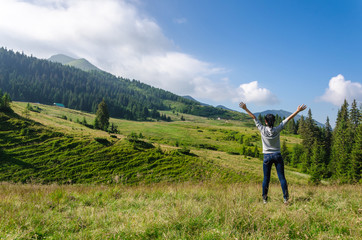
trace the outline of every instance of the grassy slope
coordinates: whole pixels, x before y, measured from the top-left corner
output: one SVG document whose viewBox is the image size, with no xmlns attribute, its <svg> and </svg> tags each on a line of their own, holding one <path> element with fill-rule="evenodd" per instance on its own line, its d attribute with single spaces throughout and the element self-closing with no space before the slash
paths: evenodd
<svg viewBox="0 0 362 240">
<path fill-rule="evenodd" d="M 205 118 L 188 115 L 184 115 L 187 121 L 179 121 L 179 116 L 170 112 L 166 112 L 174 121 L 169 123 L 165 122 L 138 122 L 116 119 L 110 121 L 119 127 L 121 134 L 117 134 L 117 138 L 111 138 L 108 133 L 91 129 L 75 122 L 77 118 L 81 121 L 85 118 L 88 123 L 93 123 L 94 115 L 69 109 L 43 105 L 37 105 L 42 109 L 41 113 L 30 112 L 29 118 L 40 124 L 29 123 L 30 136 L 23 136 L 20 127 L 15 131 L 1 133 L 4 139 L 0 145 L 6 148 L 5 154 L 10 160 L 0 166 L 0 180 L 11 181 L 68 182 L 113 182 L 115 178 L 119 178 L 125 183 L 169 181 L 189 181 L 244 182 L 253 182 L 262 181 L 261 160 L 239 155 L 229 154 L 240 152 L 241 146 L 238 142 L 226 140 L 230 133 L 234 131 L 242 134 L 260 147 L 260 140 L 255 129 L 244 126 L 251 123 L 247 122 L 209 120 Z M 133 146 L 125 137 L 133 132 L 142 133 L 144 142 L 152 144 L 154 148 L 145 148 Z M 287 177 L 290 183 L 302 184 L 307 182 L 308 176 L 297 172 L 293 169 L 287 168 Z M 21 115 L 27 103 L 13 103 L 13 108 L 16 113 Z M 191 155 L 178 154 L 177 150 L 186 145 L 191 151 Z M 108 139 L 109 144 L 103 145 L 93 139 L 102 138 Z M 301 141 L 291 136 L 284 138 L 290 143 Z M 276 174 L 273 170 L 272 182 L 278 182 Z M 5 141 L 14 141 L 19 143 L 11 145 Z M 135 162 L 133 167 L 127 165 L 131 160 Z M 54 132 L 61 133 L 61 136 L 53 136 Z M 65 115 L 68 120 L 60 119 Z"/>
<path fill-rule="evenodd" d="M 126 184 L 158 182 L 163 181 L 167 182 L 182 181 L 201 181 L 209 179 L 216 174 L 220 177 L 218 181 L 234 175 L 238 178 L 236 173 L 228 169 L 218 168 L 214 169 L 208 161 L 200 161 L 196 156 L 180 154 L 176 151 L 163 151 L 144 141 L 137 141 L 131 142 L 125 139 L 101 138 L 94 138 L 90 136 L 78 136 L 75 131 L 73 135 L 60 133 L 60 131 L 51 130 L 35 122 L 24 119 L 14 114 L 7 115 L 1 114 L 1 136 L 0 143 L 1 149 L 0 179 L 3 181 L 47 183 L 51 182 L 68 183 L 98 183 L 121 182 Z M 55 122 L 55 126 L 62 125 Z"/>
</svg>

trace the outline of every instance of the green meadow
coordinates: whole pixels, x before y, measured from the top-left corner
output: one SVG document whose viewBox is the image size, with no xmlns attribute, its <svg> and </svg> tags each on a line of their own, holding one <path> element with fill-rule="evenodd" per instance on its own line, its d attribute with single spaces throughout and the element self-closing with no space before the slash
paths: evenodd
<svg viewBox="0 0 362 240">
<path fill-rule="evenodd" d="M 308 186 L 309 176 L 287 166 L 286 171 L 291 197 L 289 205 L 283 205 L 281 189 L 274 169 L 272 173 L 270 200 L 265 206 L 261 201 L 262 161 L 257 157 L 252 157 L 244 152 L 261 151 L 260 136 L 251 121 L 214 120 L 175 112 L 162 112 L 171 118 L 173 122 L 153 121 L 138 122 L 111 118 L 110 120 L 120 131 L 116 134 L 92 129 L 81 123 L 93 124 L 95 116 L 89 113 L 39 104 L 32 104 L 38 111 L 25 111 L 27 103 L 13 102 L 12 107 L 15 113 L 0 113 L 0 234 L 0 239 L 360 239 L 362 214 L 361 204 L 362 190 L 361 185 L 336 185 L 326 182 L 318 186 Z M 302 141 L 298 136 L 282 134 L 289 148 Z"/>
<path fill-rule="evenodd" d="M 339 186 L 310 186 L 290 185 L 291 200 L 289 205 L 285 206 L 280 197 L 280 186 L 272 183 L 270 201 L 266 206 L 260 201 L 260 184 L 252 183 L 220 184 L 199 183 L 195 184 L 186 182 L 175 184 L 159 184 L 131 186 L 117 185 L 41 185 L 27 184 L 23 185 L 4 183 L 0 185 L 0 239 L 7 239 L 361 239 L 361 188 L 349 185 Z"/>
</svg>

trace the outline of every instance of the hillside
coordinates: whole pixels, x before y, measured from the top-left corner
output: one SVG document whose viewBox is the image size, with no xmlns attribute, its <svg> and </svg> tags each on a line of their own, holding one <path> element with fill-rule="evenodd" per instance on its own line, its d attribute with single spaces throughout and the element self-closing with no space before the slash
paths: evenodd
<svg viewBox="0 0 362 240">
<path fill-rule="evenodd" d="M 66 65 L 72 66 L 80 69 L 84 71 L 93 71 L 91 70 L 102 71 L 87 60 L 83 58 L 79 59 L 72 58 L 68 56 L 62 54 L 58 54 L 50 57 L 48 60 L 52 62 L 56 62 Z"/>
<path fill-rule="evenodd" d="M 11 51 L 4 48 L 0 48 L 0 84 L 1 88 L 4 92 L 8 92 L 15 101 L 37 102 L 45 104 L 61 103 L 70 108 L 90 112 L 95 112 L 98 104 L 105 99 L 112 117 L 135 120 L 162 119 L 158 111 L 165 110 L 169 110 L 201 116 L 213 118 L 220 117 L 224 119 L 241 119 L 245 118 L 245 114 L 212 107 L 213 106 L 201 106 L 198 102 L 181 97 L 170 92 L 147 85 L 135 80 L 131 80 L 115 76 L 102 71 L 94 71 L 86 72 L 79 69 L 45 60 L 41 60 L 33 57 L 29 57 L 21 53 Z M 60 61 L 66 61 L 70 59 L 63 55 Z"/>
<path fill-rule="evenodd" d="M 247 127 L 247 123 L 218 121 L 185 114 L 186 121 L 179 121 L 176 114 L 172 116 L 175 121 L 170 123 L 160 122 L 139 122 L 116 119 L 110 119 L 120 130 L 120 134 L 110 135 L 105 132 L 92 129 L 80 124 L 78 120 L 92 122 L 94 115 L 69 109 L 53 107 L 39 104 L 34 104 L 40 112 L 30 112 L 24 116 L 25 103 L 13 103 L 14 114 L 1 113 L 0 122 L 0 144 L 2 164 L 0 166 L 0 181 L 50 183 L 48 182 L 69 183 L 101 183 L 120 182 L 127 184 L 165 182 L 205 181 L 218 182 L 256 182 L 261 180 L 260 160 L 240 154 L 243 148 L 247 149 L 245 154 L 251 153 L 260 144 L 255 131 Z M 295 169 L 287 168 L 287 173 L 291 183 L 299 184 L 308 182 L 308 175 L 298 173 Z M 289 143 L 293 144 L 301 140 L 287 137 Z M 272 182 L 278 182 L 277 177 L 274 172 Z M 243 136 L 244 143 L 240 144 L 239 136 Z"/>
</svg>

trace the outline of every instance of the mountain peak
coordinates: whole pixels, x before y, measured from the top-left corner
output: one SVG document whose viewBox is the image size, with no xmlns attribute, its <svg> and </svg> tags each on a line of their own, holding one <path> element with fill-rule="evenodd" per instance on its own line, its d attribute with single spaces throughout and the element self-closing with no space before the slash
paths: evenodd
<svg viewBox="0 0 362 240">
<path fill-rule="evenodd" d="M 87 60 L 83 58 L 77 59 L 73 58 L 63 54 L 57 54 L 52 56 L 48 59 L 48 60 L 52 62 L 56 62 L 66 65 L 72 66 L 80 69 L 84 71 L 87 71 L 96 70 L 100 71 L 101 70 L 92 64 Z"/>
<path fill-rule="evenodd" d="M 64 64 L 67 64 L 69 62 L 76 60 L 76 59 L 63 54 L 57 54 L 52 56 L 48 59 L 48 60 L 52 62 L 56 62 Z"/>
</svg>

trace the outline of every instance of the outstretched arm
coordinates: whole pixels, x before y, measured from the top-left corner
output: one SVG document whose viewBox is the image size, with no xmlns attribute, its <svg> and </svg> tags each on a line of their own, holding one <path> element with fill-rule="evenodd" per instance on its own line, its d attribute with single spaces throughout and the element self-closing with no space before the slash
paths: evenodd
<svg viewBox="0 0 362 240">
<path fill-rule="evenodd" d="M 308 107 L 304 104 L 300 105 L 299 105 L 296 111 L 289 116 L 286 120 L 289 121 L 295 117 L 298 113 L 306 109 Z"/>
<path fill-rule="evenodd" d="M 241 102 L 240 101 L 239 107 L 245 110 L 248 114 L 248 115 L 254 119 L 256 119 L 255 115 L 254 114 L 250 112 L 245 103 Z"/>
</svg>

